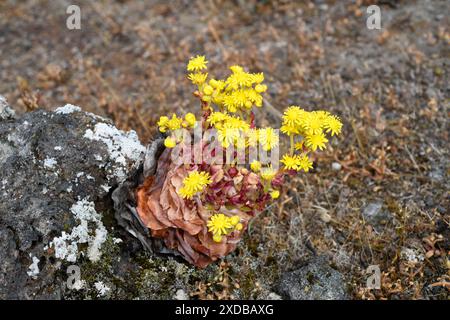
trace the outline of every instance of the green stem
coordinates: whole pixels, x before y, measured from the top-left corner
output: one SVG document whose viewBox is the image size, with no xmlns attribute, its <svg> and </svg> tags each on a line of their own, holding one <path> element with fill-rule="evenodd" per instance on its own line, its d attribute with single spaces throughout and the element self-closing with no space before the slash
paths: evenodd
<svg viewBox="0 0 450 320">
<path fill-rule="evenodd" d="M 293 156 L 294 154 L 294 136 L 292 133 L 290 136 L 290 155 Z"/>
</svg>

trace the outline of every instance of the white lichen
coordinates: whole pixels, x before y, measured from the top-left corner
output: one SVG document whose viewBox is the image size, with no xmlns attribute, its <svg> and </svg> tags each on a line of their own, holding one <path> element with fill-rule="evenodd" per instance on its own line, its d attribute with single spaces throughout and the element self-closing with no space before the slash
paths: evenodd
<svg viewBox="0 0 450 320">
<path fill-rule="evenodd" d="M 32 259 L 32 263 L 29 267 L 27 273 L 31 278 L 36 279 L 40 271 L 39 268 L 38 264 L 40 260 L 37 257 L 33 256 Z"/>
<path fill-rule="evenodd" d="M 61 151 L 62 149 L 62 147 L 60 146 L 55 146 L 54 149 L 56 151 Z"/>
<path fill-rule="evenodd" d="M 101 187 L 104 191 L 108 193 L 111 188 L 111 186 L 107 185 L 101 185 Z"/>
<path fill-rule="evenodd" d="M 94 262 L 99 260 L 101 256 L 101 246 L 106 241 L 107 231 L 101 220 L 101 215 L 97 213 L 93 202 L 89 202 L 87 199 L 83 199 L 74 204 L 70 209 L 73 214 L 75 219 L 79 221 L 79 225 L 73 228 L 70 234 L 63 231 L 60 237 L 55 237 L 50 244 L 50 247 L 54 247 L 55 253 L 55 257 L 70 262 L 75 262 L 78 256 L 78 244 L 88 244 L 87 253 L 88 259 Z M 95 225 L 94 231 L 89 226 L 91 225 Z"/>
<path fill-rule="evenodd" d="M 113 238 L 113 243 L 115 244 L 119 244 L 123 242 L 124 241 L 120 238 Z"/>
<path fill-rule="evenodd" d="M 81 109 L 80 107 L 69 104 L 66 104 L 65 106 L 57 108 L 55 111 L 55 113 L 60 114 L 72 114 L 70 113 L 81 111 Z"/>
<path fill-rule="evenodd" d="M 71 288 L 71 290 L 78 290 L 76 291 L 83 289 L 86 285 L 86 281 L 84 280 L 78 280 L 74 282 Z"/>
<path fill-rule="evenodd" d="M 97 281 L 99 282 L 95 282 L 94 285 L 98 293 L 97 296 L 100 297 L 106 295 L 110 290 L 111 289 L 102 282 L 103 281 Z"/>
<path fill-rule="evenodd" d="M 178 289 L 180 290 L 177 290 L 173 298 L 175 300 L 189 300 L 189 296 L 188 295 L 183 289 Z"/>
<path fill-rule="evenodd" d="M 94 130 L 88 129 L 85 134 L 84 137 L 88 139 L 102 142 L 107 146 L 109 155 L 111 160 L 115 165 L 107 178 L 116 177 L 120 183 L 126 179 L 128 170 L 127 167 L 127 162 L 130 162 L 134 165 L 141 159 L 145 151 L 145 147 L 141 144 L 135 131 L 124 132 L 109 124 L 103 123 L 97 123 L 94 128 Z"/>
<path fill-rule="evenodd" d="M 402 248 L 401 253 L 401 257 L 409 262 L 414 263 L 416 263 L 424 261 L 425 258 L 424 255 L 417 251 L 417 250 L 409 248 Z"/>
<path fill-rule="evenodd" d="M 53 169 L 57 163 L 57 161 L 53 158 L 51 158 L 47 157 L 44 161 L 44 167 L 51 169 Z"/>
</svg>

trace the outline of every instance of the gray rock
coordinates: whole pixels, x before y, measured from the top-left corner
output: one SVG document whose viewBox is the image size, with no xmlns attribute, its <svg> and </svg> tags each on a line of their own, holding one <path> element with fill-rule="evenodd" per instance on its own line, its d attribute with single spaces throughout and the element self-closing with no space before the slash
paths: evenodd
<svg viewBox="0 0 450 320">
<path fill-rule="evenodd" d="M 298 300 L 344 300 L 350 298 L 346 288 L 346 284 L 343 275 L 338 271 L 330 267 L 327 257 L 320 256 L 312 259 L 307 264 L 296 270 L 285 273 L 282 277 L 278 286 L 279 292 L 285 299 Z"/>
<path fill-rule="evenodd" d="M 141 165 L 145 150 L 134 132 L 124 132 L 115 128 L 110 121 L 82 111 L 77 107 L 68 105 L 53 112 L 37 111 L 28 113 L 17 119 L 12 118 L 13 112 L 6 111 L 4 100 L 0 100 L 1 109 L 0 132 L 0 299 L 60 298 L 65 296 L 65 273 L 60 272 L 62 264 L 77 264 L 81 259 L 94 263 L 99 261 L 108 232 L 105 225 L 111 210 L 110 191 Z"/>
<path fill-rule="evenodd" d="M 0 121 L 3 120 L 13 119 L 15 117 L 15 113 L 13 109 L 8 105 L 6 99 L 2 96 L 0 94 Z"/>
<path fill-rule="evenodd" d="M 375 230 L 380 231 L 387 223 L 393 219 L 392 215 L 389 211 L 384 209 L 384 202 L 381 200 L 377 200 L 372 202 L 365 206 L 362 210 L 362 215 L 366 222 L 367 222 L 375 228 Z"/>
</svg>

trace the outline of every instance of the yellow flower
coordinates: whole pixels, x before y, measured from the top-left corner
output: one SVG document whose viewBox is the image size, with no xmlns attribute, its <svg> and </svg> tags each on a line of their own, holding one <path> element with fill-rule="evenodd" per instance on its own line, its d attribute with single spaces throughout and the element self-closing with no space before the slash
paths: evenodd
<svg viewBox="0 0 450 320">
<path fill-rule="evenodd" d="M 207 224 L 209 233 L 210 232 L 214 234 L 212 235 L 216 235 L 220 236 L 229 234 L 231 230 L 234 226 L 231 222 L 230 218 L 223 214 L 219 213 L 220 214 L 214 214 L 210 219 Z"/>
<path fill-rule="evenodd" d="M 207 120 L 210 124 L 214 126 L 220 122 L 221 122 L 227 119 L 228 117 L 229 116 L 225 113 L 219 112 L 212 112 L 208 118 Z"/>
<path fill-rule="evenodd" d="M 222 241 L 222 236 L 218 234 L 214 234 L 213 237 L 213 241 L 218 243 Z"/>
<path fill-rule="evenodd" d="M 206 82 L 206 81 L 208 74 L 209 73 L 203 73 L 199 72 L 197 73 L 191 73 L 188 75 L 188 79 L 191 80 L 192 83 L 196 85 L 201 85 Z"/>
<path fill-rule="evenodd" d="M 340 134 L 342 126 L 342 122 L 340 121 L 339 117 L 333 115 L 329 115 L 325 121 L 324 127 L 325 127 L 327 133 L 331 132 L 331 134 L 332 136 Z"/>
<path fill-rule="evenodd" d="M 270 127 L 262 129 L 259 129 L 259 140 L 262 144 L 263 150 L 268 151 L 272 149 L 277 146 L 279 142 L 279 138 L 278 133 L 272 128 Z"/>
<path fill-rule="evenodd" d="M 255 91 L 258 93 L 262 93 L 266 91 L 267 90 L 267 86 L 265 85 L 257 84 L 255 87 Z"/>
<path fill-rule="evenodd" d="M 180 189 L 180 193 L 183 198 L 191 199 L 197 193 L 203 191 L 206 186 L 211 183 L 211 181 L 209 173 L 205 172 L 192 171 L 188 175 L 183 181 L 183 185 Z"/>
<path fill-rule="evenodd" d="M 165 132 L 167 129 L 167 125 L 169 121 L 169 118 L 166 116 L 161 116 L 159 121 L 157 123 L 158 127 L 159 125 L 159 129 L 161 132 Z"/>
<path fill-rule="evenodd" d="M 244 71 L 242 67 L 238 65 L 234 65 L 230 67 L 230 70 L 234 73 L 240 73 Z"/>
<path fill-rule="evenodd" d="M 326 145 L 325 145 L 328 141 L 323 132 L 322 132 L 315 134 L 311 134 L 307 136 L 305 141 L 305 145 L 313 151 L 315 151 L 318 147 L 321 151 L 322 150 L 326 148 Z"/>
<path fill-rule="evenodd" d="M 270 194 L 270 195 L 272 199 L 276 199 L 280 196 L 280 192 L 277 190 L 273 190 Z"/>
<path fill-rule="evenodd" d="M 268 167 L 262 168 L 260 171 L 261 178 L 267 181 L 271 181 L 275 176 L 277 172 L 273 169 L 271 165 Z"/>
<path fill-rule="evenodd" d="M 209 81 L 209 85 L 218 91 L 219 91 L 223 90 L 226 85 L 225 81 L 221 80 L 212 79 Z"/>
<path fill-rule="evenodd" d="M 254 83 L 259 84 L 261 84 L 264 80 L 264 75 L 261 71 L 261 73 L 258 73 L 252 74 Z"/>
<path fill-rule="evenodd" d="M 235 226 L 236 225 L 240 222 L 240 217 L 237 215 L 233 216 L 230 219 L 231 224 Z"/>
<path fill-rule="evenodd" d="M 295 143 L 294 148 L 295 150 L 299 151 L 303 151 L 303 148 L 304 142 L 303 141 Z"/>
<path fill-rule="evenodd" d="M 188 63 L 187 68 L 188 71 L 199 71 L 207 68 L 207 66 L 206 66 L 208 62 L 204 56 L 197 55 L 195 58 L 191 58 Z"/>
<path fill-rule="evenodd" d="M 223 98 L 223 104 L 227 109 L 229 112 L 234 113 L 237 111 L 237 107 L 235 99 L 232 95 L 224 95 Z"/>
<path fill-rule="evenodd" d="M 243 224 L 241 223 L 239 223 L 235 226 L 235 230 L 240 231 L 243 229 Z"/>
<path fill-rule="evenodd" d="M 235 67 L 234 71 L 232 68 L 233 73 L 226 79 L 226 85 L 231 89 L 236 90 L 240 88 L 241 87 L 251 87 L 254 81 L 254 77 L 249 73 L 244 72 L 241 67 L 237 66 L 233 66 Z"/>
<path fill-rule="evenodd" d="M 313 168 L 313 164 L 309 159 L 307 155 L 301 155 L 303 156 L 298 156 L 298 170 L 303 170 L 306 172 Z"/>
<path fill-rule="evenodd" d="M 219 83 L 216 79 L 212 79 L 209 81 L 209 85 L 214 88 L 217 88 Z"/>
<path fill-rule="evenodd" d="M 294 128 L 301 125 L 302 122 L 305 117 L 306 112 L 304 110 L 297 106 L 289 106 L 285 111 L 283 115 L 283 125 L 287 127 L 291 127 Z"/>
<path fill-rule="evenodd" d="M 204 94 L 209 96 L 212 95 L 212 94 L 214 90 L 212 86 L 208 85 L 207 85 L 203 88 L 203 92 Z"/>
<path fill-rule="evenodd" d="M 219 129 L 218 130 L 218 139 L 221 143 L 222 147 L 227 148 L 232 144 L 234 145 L 240 138 L 241 137 L 240 130 L 235 128 L 224 127 Z"/>
<path fill-rule="evenodd" d="M 243 107 L 245 104 L 247 100 L 247 95 L 245 91 L 243 90 L 234 90 L 236 91 L 232 91 L 232 92 L 230 95 L 233 100 L 233 105 L 239 107 Z"/>
<path fill-rule="evenodd" d="M 180 129 L 183 121 L 181 118 L 177 118 L 176 114 L 173 114 L 172 118 L 168 121 L 166 125 L 169 130 L 175 130 Z"/>
<path fill-rule="evenodd" d="M 312 111 L 314 112 L 308 112 L 303 124 L 303 127 L 307 134 L 310 134 L 315 135 L 321 133 L 325 123 L 324 121 L 325 119 L 323 115 L 323 113 Z"/>
<path fill-rule="evenodd" d="M 247 142 L 248 146 L 255 147 L 256 147 L 257 144 L 259 140 L 259 134 L 257 129 L 250 129 L 246 132 L 247 136 Z"/>
<path fill-rule="evenodd" d="M 194 127 L 194 126 L 196 122 L 196 118 L 194 114 L 192 113 L 187 113 L 185 116 L 185 120 L 190 127 Z"/>
<path fill-rule="evenodd" d="M 170 148 L 174 148 L 176 145 L 176 140 L 171 137 L 167 137 L 164 141 L 164 143 L 165 147 Z"/>
<path fill-rule="evenodd" d="M 299 134 L 299 132 L 297 128 L 295 127 L 286 125 L 282 125 L 280 129 L 281 132 L 289 136 L 291 136 L 293 134 Z"/>
<path fill-rule="evenodd" d="M 245 121 L 238 117 L 228 116 L 227 117 L 225 120 L 224 126 L 229 128 L 233 128 L 243 130 L 241 131 L 246 132 L 250 129 L 250 125 Z"/>
<path fill-rule="evenodd" d="M 261 162 L 257 160 L 253 160 L 250 165 L 251 170 L 255 172 L 258 172 L 261 168 Z"/>
<path fill-rule="evenodd" d="M 290 170 L 298 170 L 298 157 L 296 156 L 291 156 L 287 154 L 285 154 L 280 162 L 284 164 L 285 169 Z"/>
</svg>

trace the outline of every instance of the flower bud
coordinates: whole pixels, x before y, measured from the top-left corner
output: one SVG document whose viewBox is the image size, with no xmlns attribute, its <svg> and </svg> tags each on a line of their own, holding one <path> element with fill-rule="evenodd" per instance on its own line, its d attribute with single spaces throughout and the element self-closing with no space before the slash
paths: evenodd
<svg viewBox="0 0 450 320">
<path fill-rule="evenodd" d="M 167 137 L 164 141 L 164 143 L 165 147 L 170 148 L 174 148 L 176 145 L 176 140 L 171 137 Z"/>
</svg>

